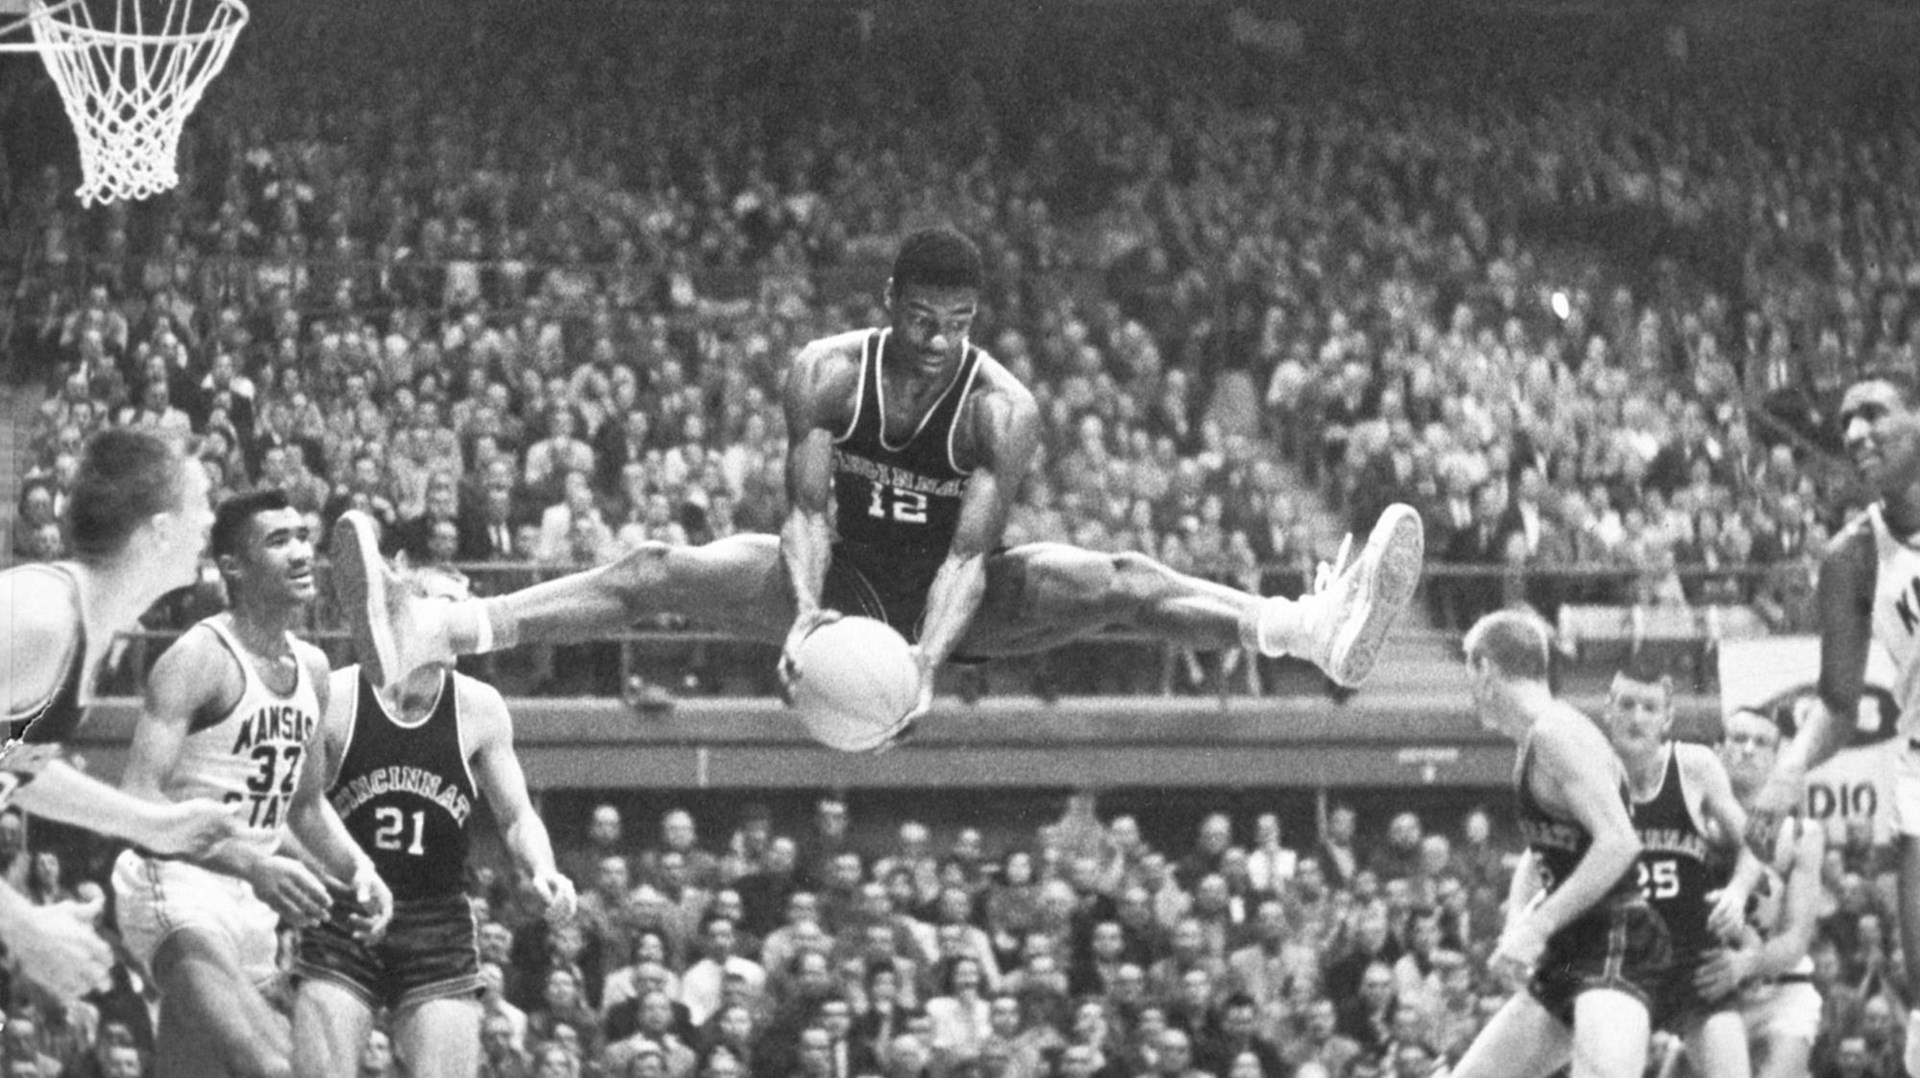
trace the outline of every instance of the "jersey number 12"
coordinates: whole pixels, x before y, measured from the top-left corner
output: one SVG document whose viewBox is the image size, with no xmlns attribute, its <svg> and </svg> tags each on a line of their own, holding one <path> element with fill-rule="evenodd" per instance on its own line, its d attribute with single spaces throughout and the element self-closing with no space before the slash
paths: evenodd
<svg viewBox="0 0 1920 1078">
<path fill-rule="evenodd" d="M 876 482 L 871 484 L 871 499 L 868 510 L 870 517 L 885 519 L 889 516 L 888 492 L 892 495 L 890 506 L 892 519 L 899 522 L 923 524 L 927 522 L 927 495 L 921 492 L 908 490 Z"/>
<path fill-rule="evenodd" d="M 410 855 L 419 856 L 424 854 L 424 835 L 425 811 L 417 811 L 411 814 L 412 838 L 410 843 L 403 841 L 409 817 L 396 807 L 384 806 L 376 809 L 375 820 L 378 826 L 374 839 L 377 848 L 384 851 L 404 851 Z"/>
</svg>

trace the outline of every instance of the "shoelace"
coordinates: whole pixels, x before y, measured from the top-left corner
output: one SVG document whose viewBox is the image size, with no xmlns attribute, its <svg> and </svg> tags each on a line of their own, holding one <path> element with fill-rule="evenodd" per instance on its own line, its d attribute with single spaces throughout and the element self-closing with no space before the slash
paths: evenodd
<svg viewBox="0 0 1920 1078">
<path fill-rule="evenodd" d="M 1312 592 L 1316 594 L 1323 594 L 1329 591 L 1347 566 L 1351 553 L 1353 535 L 1350 531 L 1345 536 L 1335 557 L 1331 562 L 1321 561 L 1317 565 Z"/>
</svg>

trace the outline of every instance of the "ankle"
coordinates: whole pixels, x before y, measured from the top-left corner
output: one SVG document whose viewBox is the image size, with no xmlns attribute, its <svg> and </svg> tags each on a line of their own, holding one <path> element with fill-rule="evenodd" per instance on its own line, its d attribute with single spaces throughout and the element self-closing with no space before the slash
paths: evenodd
<svg viewBox="0 0 1920 1078">
<path fill-rule="evenodd" d="M 1244 645 L 1269 658 L 1290 654 L 1308 655 L 1309 615 L 1308 596 L 1296 601 L 1278 597 L 1270 597 L 1250 606 L 1242 616 L 1240 627 L 1241 639 Z"/>
</svg>

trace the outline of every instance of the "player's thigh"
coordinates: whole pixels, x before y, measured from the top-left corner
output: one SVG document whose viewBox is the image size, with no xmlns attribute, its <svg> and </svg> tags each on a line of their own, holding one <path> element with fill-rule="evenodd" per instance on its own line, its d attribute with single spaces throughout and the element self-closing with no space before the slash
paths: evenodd
<svg viewBox="0 0 1920 1078">
<path fill-rule="evenodd" d="M 740 534 L 699 546 L 667 547 L 649 543 L 609 569 L 625 568 L 645 580 L 660 580 L 666 606 L 697 621 L 766 642 L 783 642 L 796 612 L 776 535 Z"/>
<path fill-rule="evenodd" d="M 397 1053 L 406 1062 L 410 1078 L 469 1078 L 477 1072 L 480 1062 L 481 1005 L 476 998 L 434 998 L 405 1008 L 395 1020 L 395 1044 Z"/>
<path fill-rule="evenodd" d="M 1645 1069 L 1651 1032 L 1649 1013 L 1645 1001 L 1633 993 L 1612 988 L 1583 991 L 1574 1001 L 1574 1027 L 1572 1041 L 1572 1078 L 1640 1078 Z"/>
<path fill-rule="evenodd" d="M 302 980 L 295 997 L 293 1019 L 293 1066 L 295 1078 L 352 1078 L 357 1072 L 360 1055 L 373 1024 L 374 1014 L 372 1007 L 356 993 L 339 984 L 308 976 Z"/>
<path fill-rule="evenodd" d="M 962 650 L 981 655 L 1017 653 L 1055 642 L 1064 627 L 1087 634 L 1099 630 L 1123 599 L 1127 566 L 1143 556 L 1131 554 L 1107 554 L 1059 543 L 1030 543 L 995 553 L 988 558 L 986 592 Z"/>
<path fill-rule="evenodd" d="M 1739 1010 L 1728 1009 L 1710 1012 L 1686 1031 L 1684 1039 L 1689 1062 L 1699 1078 L 1749 1078 L 1751 1071 L 1747 1026 Z"/>
<path fill-rule="evenodd" d="M 1481 1030 L 1451 1074 L 1451 1078 L 1542 1078 L 1565 1066 L 1570 1056 L 1570 1037 L 1567 1028 L 1527 992 L 1521 991 L 1512 996 Z"/>
</svg>

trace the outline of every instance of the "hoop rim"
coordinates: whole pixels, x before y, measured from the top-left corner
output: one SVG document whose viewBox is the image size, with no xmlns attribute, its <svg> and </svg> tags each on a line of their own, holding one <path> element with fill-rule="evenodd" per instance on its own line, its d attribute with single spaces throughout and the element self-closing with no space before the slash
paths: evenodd
<svg viewBox="0 0 1920 1078">
<path fill-rule="evenodd" d="M 249 21 L 250 12 L 243 0 L 219 0 L 208 20 L 225 20 L 201 30 L 171 33 L 133 33 L 118 29 L 110 30 L 52 17 L 82 4 L 85 0 L 60 0 L 51 6 L 43 0 L 31 0 L 28 13 L 9 26 L 0 28 L 2 34 L 23 25 L 38 28 L 44 24 L 51 25 L 62 39 L 43 44 L 37 40 L 30 44 L 0 44 L 0 52 L 69 52 L 105 45 L 119 47 L 157 45 L 195 45 L 235 34 Z"/>
</svg>

